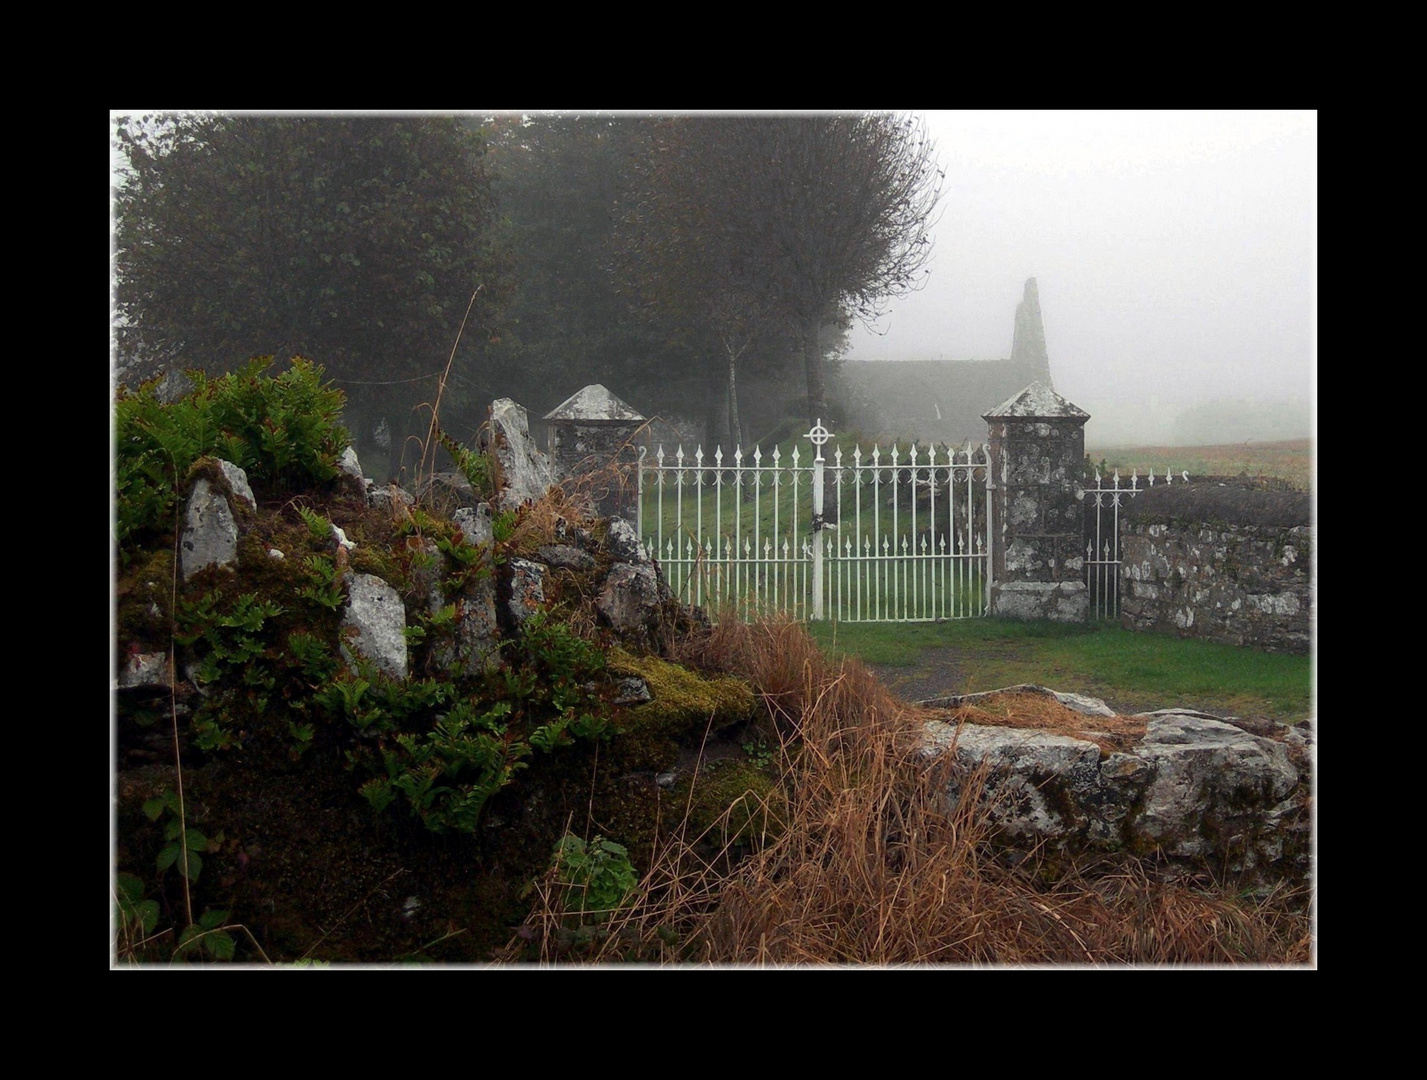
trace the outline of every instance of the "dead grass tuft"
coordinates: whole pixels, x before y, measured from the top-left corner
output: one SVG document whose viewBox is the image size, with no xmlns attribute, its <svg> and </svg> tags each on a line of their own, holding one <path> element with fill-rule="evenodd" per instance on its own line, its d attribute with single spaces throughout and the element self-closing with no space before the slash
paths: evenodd
<svg viewBox="0 0 1427 1080">
<path fill-rule="evenodd" d="M 559 485 L 568 496 L 592 508 L 605 508 L 604 513 L 611 513 L 610 506 L 627 507 L 626 516 L 633 525 L 636 501 L 636 470 L 633 464 L 634 445 L 632 441 L 623 446 L 613 458 L 603 456 L 586 458 L 570 470 L 570 474 L 561 480 Z"/>
<path fill-rule="evenodd" d="M 573 946 L 568 918 L 547 891 L 527 928 L 542 960 L 750 965 L 970 965 L 1307 964 L 1313 960 L 1312 926 L 1305 895 L 1284 892 L 1253 901 L 1212 882 L 1162 881 L 1134 860 L 1053 867 L 1034 856 L 1016 861 L 997 854 L 980 800 L 981 777 L 962 783 L 959 803 L 947 806 L 950 754 L 931 764 L 919 753 L 925 713 L 897 700 L 856 660 L 833 662 L 817 649 L 800 625 L 783 621 L 744 625 L 728 619 L 701 639 L 698 660 L 747 677 L 761 694 L 770 728 L 779 734 L 786 806 L 782 830 L 738 861 L 726 845 L 708 857 L 710 835 L 690 836 L 686 817 L 668 828 L 635 899 L 581 950 Z M 963 710 L 963 719 L 1048 726 L 1103 724 L 1038 697 L 1019 697 Z"/>
<path fill-rule="evenodd" d="M 1089 716 L 1069 708 L 1052 697 L 1028 692 L 1010 692 L 991 696 L 948 710 L 921 710 L 922 717 L 955 725 L 963 723 L 1039 730 L 1096 743 L 1104 753 L 1128 751 L 1143 740 L 1148 722 L 1142 717 L 1111 717 Z"/>
<path fill-rule="evenodd" d="M 569 542 L 564 538 L 573 527 L 589 527 L 594 523 L 590 504 L 577 493 L 571 493 L 556 485 L 539 499 L 522 505 L 517 511 L 511 533 L 507 541 L 507 549 L 520 556 L 534 556 L 538 548 L 543 545 Z"/>
</svg>

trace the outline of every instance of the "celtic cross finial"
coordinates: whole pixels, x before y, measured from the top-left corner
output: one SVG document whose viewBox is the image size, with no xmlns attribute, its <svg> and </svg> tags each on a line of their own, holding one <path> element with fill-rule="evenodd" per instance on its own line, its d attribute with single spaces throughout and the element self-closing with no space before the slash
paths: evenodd
<svg viewBox="0 0 1427 1080">
<path fill-rule="evenodd" d="M 812 442 L 816 449 L 816 455 L 815 460 L 822 460 L 821 447 L 830 440 L 831 435 L 828 429 L 822 425 L 820 417 L 818 418 L 811 430 L 804 436 Z"/>
</svg>

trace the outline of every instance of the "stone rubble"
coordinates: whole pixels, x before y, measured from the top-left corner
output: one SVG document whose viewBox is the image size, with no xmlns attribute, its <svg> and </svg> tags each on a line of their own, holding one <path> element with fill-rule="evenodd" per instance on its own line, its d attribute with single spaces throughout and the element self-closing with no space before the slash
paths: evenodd
<svg viewBox="0 0 1427 1080">
<path fill-rule="evenodd" d="M 1127 851 L 1176 861 L 1210 859 L 1229 872 L 1251 871 L 1303 877 L 1308 871 L 1312 736 L 1284 726 L 1276 739 L 1250 733 L 1236 724 L 1192 710 L 1168 709 L 1142 715 L 1147 731 L 1138 745 L 1125 752 L 1107 752 L 1088 739 L 1020 728 L 928 721 L 922 753 L 929 765 L 951 756 L 955 765 L 946 789 L 947 804 L 954 806 L 978 768 L 986 768 L 982 793 L 1000 842 L 1017 849 Z M 1116 715 L 1097 699 L 1061 694 L 1038 687 L 1019 686 L 980 694 L 931 699 L 921 704 L 934 708 L 952 708 L 1003 693 L 1038 690 L 1089 716 Z"/>
</svg>

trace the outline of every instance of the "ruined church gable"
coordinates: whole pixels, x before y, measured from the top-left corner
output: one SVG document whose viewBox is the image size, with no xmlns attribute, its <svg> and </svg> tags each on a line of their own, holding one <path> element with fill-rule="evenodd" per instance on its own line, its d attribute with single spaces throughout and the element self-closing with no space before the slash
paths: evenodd
<svg viewBox="0 0 1427 1080">
<path fill-rule="evenodd" d="M 984 414 L 1035 381 L 1053 389 L 1036 280 L 1032 278 L 1025 283 L 1023 297 L 1016 309 L 1010 358 L 1001 360 L 955 361 L 845 362 L 839 370 L 838 387 L 846 413 L 846 424 L 868 436 L 883 436 L 959 444 L 969 439 L 978 444 L 987 438 Z"/>
</svg>

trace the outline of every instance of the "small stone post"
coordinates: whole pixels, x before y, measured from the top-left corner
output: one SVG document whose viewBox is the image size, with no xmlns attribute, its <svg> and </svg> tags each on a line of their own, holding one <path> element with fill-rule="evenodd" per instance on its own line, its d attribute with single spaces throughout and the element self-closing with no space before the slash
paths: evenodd
<svg viewBox="0 0 1427 1080">
<path fill-rule="evenodd" d="M 583 388 L 545 416 L 550 428 L 549 449 L 554 473 L 560 481 L 576 480 L 588 484 L 598 517 L 620 516 L 633 523 L 638 517 L 637 479 L 638 453 L 634 438 L 647 419 L 600 384 L 593 384 Z"/>
<path fill-rule="evenodd" d="M 982 417 L 988 422 L 994 491 L 992 495 L 992 577 L 988 613 L 994 616 L 1074 622 L 1088 618 L 1088 594 L 1084 579 L 1083 506 L 1077 495 L 1084 459 L 1084 426 L 1090 415 L 1039 382 L 1034 383 Z"/>
</svg>

